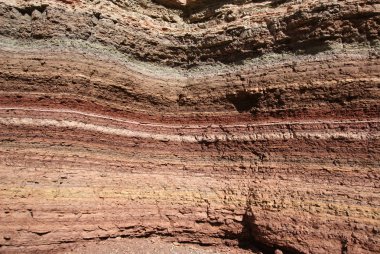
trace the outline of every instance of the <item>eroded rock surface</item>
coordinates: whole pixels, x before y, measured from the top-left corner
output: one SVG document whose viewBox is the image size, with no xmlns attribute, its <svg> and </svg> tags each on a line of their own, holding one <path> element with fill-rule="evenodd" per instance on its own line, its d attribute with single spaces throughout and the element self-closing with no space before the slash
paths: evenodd
<svg viewBox="0 0 380 254">
<path fill-rule="evenodd" d="M 0 0 L 0 253 L 57 252 L 73 243 L 111 238 L 161 236 L 175 241 L 214 245 L 225 244 L 233 246 L 254 244 L 272 252 L 276 249 L 285 253 L 380 253 L 380 45 L 379 39 L 380 5 L 377 1 L 290 0 L 286 1 L 224 1 L 44 0 Z"/>
</svg>

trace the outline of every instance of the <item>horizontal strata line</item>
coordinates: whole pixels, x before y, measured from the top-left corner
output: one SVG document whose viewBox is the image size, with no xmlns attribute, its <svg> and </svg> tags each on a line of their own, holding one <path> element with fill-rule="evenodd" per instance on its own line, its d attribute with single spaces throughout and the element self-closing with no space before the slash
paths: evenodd
<svg viewBox="0 0 380 254">
<path fill-rule="evenodd" d="M 97 105 L 105 107 L 117 111 L 131 112 L 151 115 L 152 110 L 145 109 L 134 106 L 132 107 L 128 105 L 120 103 L 112 102 L 109 100 L 104 100 L 94 97 L 81 94 L 79 95 L 75 93 L 65 92 L 54 93 L 50 92 L 41 92 L 19 91 L 5 91 L 0 89 L 0 97 L 5 96 L 6 98 L 9 96 L 21 96 L 33 99 L 37 97 L 52 96 L 53 99 L 65 99 L 87 101 L 94 103 Z M 206 111 L 200 112 L 205 116 L 224 116 L 226 115 L 235 117 L 236 116 L 251 116 L 251 113 L 247 112 L 241 113 L 234 109 L 230 110 Z M 161 115 L 165 117 L 173 117 L 178 119 L 178 114 L 186 117 L 193 116 L 200 113 L 199 111 L 191 111 L 166 111 Z M 16 110 L 41 111 L 46 110 L 45 108 L 27 107 L 19 107 L 9 106 L 14 104 L 3 104 L 9 107 L 0 107 L 0 110 Z M 298 109 L 290 107 L 288 108 L 281 108 L 260 110 L 262 113 L 285 112 L 288 110 Z M 345 82 L 350 82 L 354 81 L 363 82 L 375 82 L 380 83 L 380 79 L 366 78 L 362 78 L 358 79 L 346 79 Z M 63 110 L 62 113 L 78 112 L 78 114 L 82 114 L 82 112 L 74 110 L 67 109 L 69 110 Z M 183 127 L 182 125 L 176 125 L 182 128 L 189 126 L 196 129 L 198 125 L 187 124 Z M 322 86 L 326 87 L 326 84 L 331 85 L 329 81 L 324 81 Z M 218 127 L 219 125 L 206 124 L 205 126 L 211 127 Z M 236 125 L 223 125 L 226 127 L 239 127 Z M 313 85 L 320 85 L 320 82 L 313 82 Z M 107 119 L 113 119 L 110 117 L 98 115 Z M 269 124 L 273 123 L 276 124 L 280 121 L 269 122 Z M 150 124 L 147 122 L 138 122 L 141 124 Z M 302 87 L 305 83 L 297 86 L 296 88 Z M 178 128 L 176 127 L 170 127 L 175 125 L 171 125 L 166 128 Z M 87 114 L 89 115 L 92 113 L 83 112 L 83 114 Z M 117 120 L 114 118 L 117 121 L 124 122 L 122 121 L 129 122 L 124 120 Z M 245 124 L 240 126 L 241 127 L 245 127 L 248 125 Z M 279 86 L 269 88 L 282 88 Z M 22 103 L 17 103 L 17 105 L 22 105 Z M 248 123 L 247 120 L 244 121 Z"/>
<path fill-rule="evenodd" d="M 31 111 L 38 112 L 55 113 L 59 113 L 74 114 L 83 116 L 96 118 L 114 121 L 124 123 L 136 125 L 141 125 L 149 127 L 158 127 L 170 129 L 195 129 L 218 128 L 236 128 L 263 127 L 268 126 L 291 125 L 300 125 L 323 124 L 349 124 L 372 123 L 380 123 L 380 119 L 366 120 L 356 120 L 334 121 L 335 120 L 325 121 L 321 120 L 317 121 L 282 121 L 263 123 L 251 123 L 231 125 L 210 124 L 202 125 L 201 124 L 195 125 L 188 124 L 184 125 L 174 125 L 150 123 L 144 122 L 140 122 L 128 120 L 91 113 L 84 112 L 75 110 L 57 109 L 28 108 L 18 107 L 0 107 L 0 110 L 5 111 Z"/>
<path fill-rule="evenodd" d="M 199 142 L 235 141 L 252 141 L 275 140 L 283 140 L 299 138 L 316 139 L 352 139 L 356 140 L 379 139 L 380 137 L 380 132 L 360 131 L 336 131 L 326 130 L 326 132 L 320 132 L 294 131 L 294 130 L 266 133 L 234 134 L 230 133 L 222 134 L 187 135 L 165 134 L 144 132 L 142 131 L 134 131 L 123 128 L 117 128 L 85 123 L 77 121 L 46 119 L 20 118 L 12 117 L 6 117 L 4 118 L 0 118 L 0 124 L 11 126 L 17 126 L 21 125 L 26 126 L 52 127 L 65 128 L 73 128 L 107 134 L 135 138 L 151 139 L 161 141 L 184 142 L 194 143 Z"/>
<path fill-rule="evenodd" d="M 113 62 L 130 70 L 150 78 L 163 79 L 187 80 L 189 77 L 194 78 L 201 78 L 219 75 L 226 75 L 231 73 L 230 65 L 220 64 L 208 65 L 204 65 L 187 69 L 178 68 L 161 65 L 157 66 L 157 62 L 155 63 L 142 62 L 131 55 L 118 51 L 115 47 L 104 45 L 99 43 L 76 39 L 61 38 L 57 38 L 41 40 L 24 40 L 0 35 L 0 53 L 12 53 L 12 58 L 16 58 L 15 54 L 22 55 L 24 59 L 26 54 L 36 54 L 41 57 L 41 51 L 51 55 L 60 54 L 67 54 L 69 49 L 70 54 L 76 54 L 86 58 L 94 58 L 98 61 L 106 61 Z M 276 65 L 291 64 L 295 61 L 288 58 L 294 58 L 302 62 L 310 62 L 314 61 L 321 62 L 335 59 L 340 56 L 354 60 L 364 60 L 368 59 L 369 53 L 373 51 L 378 52 L 379 48 L 364 46 L 356 43 L 352 43 L 341 49 L 337 47 L 325 52 L 320 52 L 315 55 L 298 55 L 292 52 L 280 53 L 267 53 L 260 57 L 248 58 L 244 61 L 243 66 L 241 63 L 234 65 L 233 72 L 237 71 L 242 71 L 247 68 L 250 70 Z M 103 54 L 98 54 L 100 50 Z"/>
</svg>

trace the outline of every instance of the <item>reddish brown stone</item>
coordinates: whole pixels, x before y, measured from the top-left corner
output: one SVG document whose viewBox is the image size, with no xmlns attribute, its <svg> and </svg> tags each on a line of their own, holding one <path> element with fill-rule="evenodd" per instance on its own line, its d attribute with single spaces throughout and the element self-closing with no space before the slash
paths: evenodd
<svg viewBox="0 0 380 254">
<path fill-rule="evenodd" d="M 237 246 L 261 248 L 262 253 L 379 253 L 380 239 L 380 118 L 379 5 L 374 1 L 195 1 L 182 2 L 181 8 L 174 8 L 151 1 L 62 1 L 0 1 L 0 253 L 59 252 L 65 248 L 115 239 L 157 236 L 171 242 L 221 246 L 243 253 Z"/>
</svg>

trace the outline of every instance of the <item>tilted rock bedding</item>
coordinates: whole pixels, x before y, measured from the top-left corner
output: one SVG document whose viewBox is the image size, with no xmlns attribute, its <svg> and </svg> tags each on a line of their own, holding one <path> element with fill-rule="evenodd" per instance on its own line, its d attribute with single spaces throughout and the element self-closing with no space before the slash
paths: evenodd
<svg viewBox="0 0 380 254">
<path fill-rule="evenodd" d="M 0 253 L 56 252 L 73 243 L 104 240 L 108 238 L 161 236 L 180 242 L 234 246 L 251 244 L 270 251 L 278 249 L 286 253 L 372 254 L 380 252 L 380 5 L 377 0 L 275 0 L 271 1 L 223 0 L 0 0 Z"/>
</svg>

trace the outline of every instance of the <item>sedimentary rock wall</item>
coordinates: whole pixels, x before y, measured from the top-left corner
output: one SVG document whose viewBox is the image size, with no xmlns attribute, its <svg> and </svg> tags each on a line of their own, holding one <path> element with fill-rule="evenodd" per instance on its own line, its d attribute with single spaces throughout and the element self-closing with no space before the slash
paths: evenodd
<svg viewBox="0 0 380 254">
<path fill-rule="evenodd" d="M 330 1 L 326 0 L 268 1 L 213 1 L 55 0 L 0 0 L 0 253 L 57 251 L 71 243 L 117 237 L 165 236 L 176 241 L 206 244 L 224 244 L 253 243 L 260 247 L 277 248 L 290 253 L 380 253 L 380 54 L 380 4 L 375 0 Z"/>
</svg>

